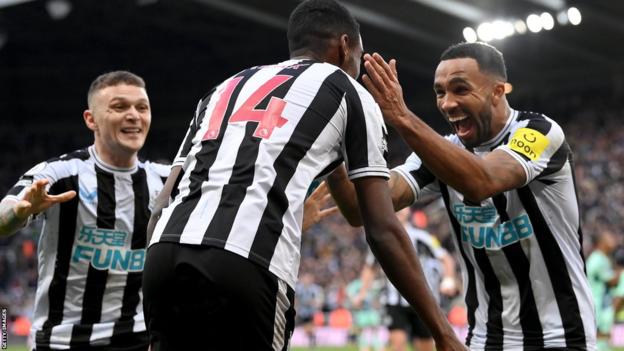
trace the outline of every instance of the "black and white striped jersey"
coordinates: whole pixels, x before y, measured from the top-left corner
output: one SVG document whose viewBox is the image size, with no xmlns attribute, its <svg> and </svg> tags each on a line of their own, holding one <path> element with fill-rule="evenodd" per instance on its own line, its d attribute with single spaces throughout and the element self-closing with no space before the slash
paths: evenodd
<svg viewBox="0 0 624 351">
<path fill-rule="evenodd" d="M 184 174 L 179 183 L 177 196 L 163 212 L 150 244 L 163 241 L 217 247 L 236 253 L 268 269 L 294 288 L 298 273 L 304 198 L 312 180 L 334 168 L 344 159 L 350 179 L 372 176 L 387 177 L 385 128 L 380 110 L 370 94 L 358 83 L 335 65 L 307 60 L 290 60 L 275 65 L 254 67 L 243 71 L 222 83 L 208 96 L 201 100 L 174 164 L 183 166 Z"/>
<path fill-rule="evenodd" d="M 433 193 L 441 195 L 445 203 L 462 263 L 469 327 L 467 343 L 473 350 L 503 349 L 508 350 L 533 350 L 543 348 L 564 348 L 568 350 L 594 350 L 596 329 L 590 289 L 585 273 L 579 210 L 574 181 L 572 154 L 560 126 L 548 117 L 536 113 L 512 111 L 507 124 L 496 137 L 471 151 L 476 155 L 483 156 L 496 149 L 505 151 L 522 165 L 526 173 L 526 183 L 521 187 L 494 196 L 477 205 L 464 200 L 463 195 L 435 178 L 414 153 L 405 164 L 394 169 L 410 184 L 416 198 Z M 459 147 L 464 146 L 455 134 L 446 138 Z"/>
<path fill-rule="evenodd" d="M 428 232 L 409 224 L 405 228 L 409 238 L 413 245 L 429 287 L 436 301 L 440 302 L 440 291 L 439 287 L 444 273 L 441 258 L 446 254 L 446 250 L 442 248 L 438 240 Z M 400 293 L 390 280 L 386 278 L 386 283 L 384 288 L 381 293 L 381 302 L 386 305 L 410 307 L 409 303 Z M 369 265 L 375 264 L 376 260 L 371 250 L 366 257 L 366 263 Z"/>
<path fill-rule="evenodd" d="M 44 216 L 44 223 L 38 246 L 38 265 L 39 273 L 32 330 L 32 337 L 38 348 L 45 347 L 56 349 L 78 348 L 90 345 L 107 345 L 113 338 L 146 330 L 142 309 L 141 279 L 146 245 L 146 229 L 153 201 L 161 189 L 171 167 L 149 162 L 139 162 L 135 167 L 128 169 L 116 168 L 106 164 L 96 156 L 95 148 L 91 146 L 39 164 L 23 175 L 6 196 L 17 200 L 22 198 L 26 187 L 36 180 L 45 178 L 49 180 L 49 194 L 57 194 L 72 190 L 78 195 L 70 201 L 53 206 L 39 216 Z"/>
</svg>

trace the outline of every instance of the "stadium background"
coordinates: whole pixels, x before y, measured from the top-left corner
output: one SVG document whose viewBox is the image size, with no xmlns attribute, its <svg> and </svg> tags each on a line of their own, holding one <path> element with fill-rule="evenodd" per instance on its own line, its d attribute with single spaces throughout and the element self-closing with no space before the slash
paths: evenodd
<svg viewBox="0 0 624 351">
<path fill-rule="evenodd" d="M 145 77 L 153 111 L 152 128 L 142 155 L 150 159 L 171 160 L 183 136 L 197 100 L 215 84 L 246 67 L 287 59 L 286 25 L 289 12 L 299 3 L 294 0 L 72 0 L 0 0 L 0 180 L 0 191 L 3 195 L 22 173 L 40 161 L 89 144 L 93 138 L 82 122 L 88 85 L 95 76 L 108 70 L 127 69 Z M 450 44 L 463 40 L 462 28 L 497 18 L 526 18 L 530 13 L 555 12 L 575 5 L 583 15 L 580 26 L 556 26 L 552 30 L 513 36 L 491 42 L 504 52 L 513 89 L 509 97 L 512 107 L 543 112 L 562 124 L 576 156 L 576 172 L 581 198 L 586 251 L 591 251 L 591 236 L 609 228 L 621 239 L 624 232 L 624 129 L 621 125 L 624 108 L 624 7 L 622 1 L 510 0 L 384 0 L 343 0 L 360 21 L 365 51 L 376 51 L 398 60 L 400 78 L 410 107 L 443 134 L 448 130 L 435 108 L 431 79 L 441 51 Z M 310 272 L 325 291 L 322 312 L 325 317 L 346 304 L 343 287 L 357 276 L 367 247 L 360 229 L 349 228 L 338 215 L 312 228 L 304 237 L 301 271 Z M 11 332 L 9 346 L 21 342 L 19 324 L 31 315 L 36 275 L 36 243 L 38 230 L 35 226 L 0 242 L 0 306 L 8 308 Z M 428 219 L 427 227 L 449 247 L 446 219 L 434 203 L 423 209 Z M 392 130 L 390 136 L 390 166 L 401 163 L 410 151 Z"/>
</svg>

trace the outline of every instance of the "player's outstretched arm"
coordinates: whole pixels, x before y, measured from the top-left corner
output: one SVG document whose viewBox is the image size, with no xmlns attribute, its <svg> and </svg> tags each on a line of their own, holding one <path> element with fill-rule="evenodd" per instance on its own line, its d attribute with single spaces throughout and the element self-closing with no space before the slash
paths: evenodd
<svg viewBox="0 0 624 351">
<path fill-rule="evenodd" d="M 429 328 L 436 342 L 437 349 L 441 351 L 452 350 L 466 350 L 465 346 L 460 342 L 431 293 L 420 264 L 415 254 L 407 234 L 395 215 L 386 179 L 375 177 L 362 177 L 354 180 L 367 240 L 373 252 L 392 283 L 409 302 Z"/>
<path fill-rule="evenodd" d="M 327 176 L 327 183 L 331 194 L 341 212 L 350 225 L 355 226 L 361 226 L 362 224 L 355 188 L 348 178 L 345 166 L 342 164 Z"/>
<path fill-rule="evenodd" d="M 352 226 L 363 226 L 355 188 L 352 182 L 348 179 L 346 169 L 344 163 L 328 176 L 327 181 L 330 191 L 338 207 L 343 215 Z M 406 181 L 396 172 L 391 171 L 388 183 L 394 210 L 397 211 L 409 206 L 414 202 L 414 195 Z"/>
<path fill-rule="evenodd" d="M 367 74 L 362 77 L 363 82 L 381 108 L 385 121 L 394 126 L 401 136 L 416 153 L 431 172 L 440 180 L 462 193 L 467 199 L 478 203 L 487 198 L 498 193 L 521 186 L 526 180 L 526 174 L 523 168 L 512 156 L 501 150 L 495 150 L 482 159 L 451 143 L 432 129 L 422 120 L 406 107 L 397 73 L 396 61 L 392 60 L 388 64 L 378 53 L 364 55 Z"/>
<path fill-rule="evenodd" d="M 338 208 L 335 205 L 328 208 L 323 208 L 331 201 L 331 195 L 329 192 L 328 187 L 326 182 L 322 182 L 310 195 L 306 200 L 304 204 L 304 212 L 302 228 L 303 232 L 307 231 L 311 226 L 319 222 L 326 217 L 330 215 L 338 212 Z"/>
<path fill-rule="evenodd" d="M 157 223 L 162 213 L 162 211 L 169 203 L 173 189 L 177 186 L 178 180 L 182 173 L 182 166 L 174 166 L 171 170 L 169 175 L 161 191 L 155 200 L 152 212 L 148 223 L 146 235 L 148 246 Z"/>
<path fill-rule="evenodd" d="M 30 216 L 44 211 L 55 204 L 67 201 L 75 197 L 76 191 L 70 191 L 55 195 L 48 194 L 46 187 L 49 181 L 46 179 L 40 179 L 33 182 L 26 190 L 22 199 L 18 201 L 7 198 L 3 199 L 0 203 L 0 236 L 7 236 L 13 234 L 24 225 Z"/>
</svg>

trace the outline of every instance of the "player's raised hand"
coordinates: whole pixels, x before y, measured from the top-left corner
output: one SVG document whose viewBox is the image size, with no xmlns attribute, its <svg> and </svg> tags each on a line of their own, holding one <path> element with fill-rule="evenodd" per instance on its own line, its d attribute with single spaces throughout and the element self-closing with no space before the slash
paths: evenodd
<svg viewBox="0 0 624 351">
<path fill-rule="evenodd" d="M 21 219 L 25 219 L 31 215 L 39 213 L 58 203 L 67 201 L 75 197 L 76 193 L 75 191 L 69 191 L 56 195 L 52 195 L 48 194 L 46 187 L 48 183 L 48 179 L 39 179 L 32 183 L 26 191 L 23 198 L 15 204 L 14 209 L 16 216 Z"/>
<path fill-rule="evenodd" d="M 388 64 L 379 53 L 373 53 L 372 55 L 368 54 L 364 55 L 364 64 L 367 74 L 362 76 L 363 83 L 370 92 L 381 109 L 385 120 L 392 125 L 396 125 L 399 119 L 408 117 L 408 109 L 404 101 L 401 85 L 398 80 L 398 75 L 396 67 L 396 60 L 392 59 Z"/>
<path fill-rule="evenodd" d="M 304 212 L 302 230 L 305 231 L 310 227 L 320 221 L 324 218 L 338 211 L 337 205 L 323 209 L 329 202 L 331 198 L 328 187 L 326 182 L 322 182 L 306 200 L 304 204 Z"/>
</svg>

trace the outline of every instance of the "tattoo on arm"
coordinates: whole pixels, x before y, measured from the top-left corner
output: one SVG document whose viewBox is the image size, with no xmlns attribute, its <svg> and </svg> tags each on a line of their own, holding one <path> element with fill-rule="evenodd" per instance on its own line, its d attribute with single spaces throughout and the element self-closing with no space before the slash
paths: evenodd
<svg viewBox="0 0 624 351">
<path fill-rule="evenodd" d="M 23 226 L 26 221 L 27 220 L 18 218 L 14 210 L 13 209 L 14 203 L 10 201 L 4 201 L 0 203 L 0 236 L 7 236 L 12 234 Z"/>
</svg>

